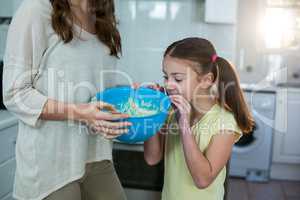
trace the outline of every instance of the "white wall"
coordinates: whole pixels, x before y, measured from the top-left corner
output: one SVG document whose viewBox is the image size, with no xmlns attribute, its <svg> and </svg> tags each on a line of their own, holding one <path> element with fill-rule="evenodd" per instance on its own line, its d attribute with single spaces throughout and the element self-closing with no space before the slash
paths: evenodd
<svg viewBox="0 0 300 200">
<path fill-rule="evenodd" d="M 213 42 L 217 49 L 218 54 L 230 60 L 235 64 L 236 32 L 236 28 L 234 25 L 216 24 L 209 24 L 204 22 L 204 0 L 115 0 L 117 16 L 119 20 L 119 28 L 122 35 L 123 52 L 123 56 L 118 65 L 118 69 L 125 72 L 136 82 L 141 82 L 150 81 L 161 82 L 162 78 L 161 67 L 162 55 L 166 47 L 173 42 L 182 38 L 192 36 L 204 37 Z M 129 83 L 124 78 L 120 78 L 125 85 Z M 2 47 L 0 53 L 4 52 Z"/>
<path fill-rule="evenodd" d="M 166 47 L 173 42 L 182 38 L 192 36 L 203 37 L 213 42 L 217 49 L 218 54 L 234 62 L 235 61 L 236 29 L 235 25 L 213 24 L 204 23 L 204 0 L 116 0 L 116 6 L 117 16 L 120 22 L 119 27 L 122 36 L 123 52 L 123 56 L 118 65 L 118 69 L 126 72 L 132 77 L 135 82 L 153 81 L 160 82 L 162 81 L 161 65 L 162 55 Z"/>
</svg>

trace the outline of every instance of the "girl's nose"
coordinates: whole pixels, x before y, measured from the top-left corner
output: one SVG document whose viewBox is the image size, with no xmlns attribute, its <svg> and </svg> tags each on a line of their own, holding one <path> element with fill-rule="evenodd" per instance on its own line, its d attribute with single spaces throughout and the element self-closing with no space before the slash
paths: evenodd
<svg viewBox="0 0 300 200">
<path fill-rule="evenodd" d="M 177 84 L 172 81 L 166 81 L 165 84 L 165 88 L 168 90 L 176 89 L 177 86 L 175 85 Z"/>
<path fill-rule="evenodd" d="M 178 94 L 178 89 L 179 89 L 176 83 L 170 81 L 166 82 L 165 87 L 165 90 L 166 88 L 168 94 L 171 95 Z"/>
</svg>

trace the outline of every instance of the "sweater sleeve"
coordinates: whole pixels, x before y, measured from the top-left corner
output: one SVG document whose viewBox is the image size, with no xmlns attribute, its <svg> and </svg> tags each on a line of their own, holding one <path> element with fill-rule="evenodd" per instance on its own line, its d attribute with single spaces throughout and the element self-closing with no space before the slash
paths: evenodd
<svg viewBox="0 0 300 200">
<path fill-rule="evenodd" d="M 3 80 L 3 101 L 6 108 L 20 120 L 26 124 L 35 127 L 38 125 L 39 117 L 48 98 L 38 90 L 35 88 L 34 81 L 40 69 L 40 64 L 44 53 L 47 48 L 47 42 L 48 40 L 46 28 L 49 25 L 42 13 L 42 9 L 39 9 L 36 1 L 31 1 L 36 3 L 31 3 L 27 1 L 23 3 L 14 17 L 9 28 L 4 59 Z"/>
</svg>

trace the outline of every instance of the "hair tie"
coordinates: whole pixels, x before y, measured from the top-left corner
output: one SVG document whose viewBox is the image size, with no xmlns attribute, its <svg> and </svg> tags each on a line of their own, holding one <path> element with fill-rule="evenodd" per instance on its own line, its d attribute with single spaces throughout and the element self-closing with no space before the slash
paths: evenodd
<svg viewBox="0 0 300 200">
<path fill-rule="evenodd" d="M 213 64 L 214 63 L 215 63 L 218 57 L 217 54 L 213 54 L 215 55 L 212 55 L 211 59 Z"/>
</svg>

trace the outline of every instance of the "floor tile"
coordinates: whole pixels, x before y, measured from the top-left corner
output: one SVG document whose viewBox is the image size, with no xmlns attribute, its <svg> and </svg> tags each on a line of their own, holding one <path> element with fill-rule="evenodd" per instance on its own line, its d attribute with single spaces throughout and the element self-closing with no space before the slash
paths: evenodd
<svg viewBox="0 0 300 200">
<path fill-rule="evenodd" d="M 228 189 L 228 200 L 248 200 L 248 192 L 247 185 L 245 181 L 246 180 L 240 179 L 231 179 L 229 180 Z"/>
<path fill-rule="evenodd" d="M 298 197 L 300 200 L 300 182 L 298 181 L 282 181 L 281 183 L 286 196 L 289 197 Z"/>
<path fill-rule="evenodd" d="M 282 188 L 280 182 L 275 181 L 271 181 L 267 183 L 258 183 L 248 182 L 247 184 L 249 192 L 249 200 L 285 200 L 285 196 Z"/>
<path fill-rule="evenodd" d="M 300 200 L 300 197 L 286 197 L 286 199 L 284 200 Z"/>
</svg>

